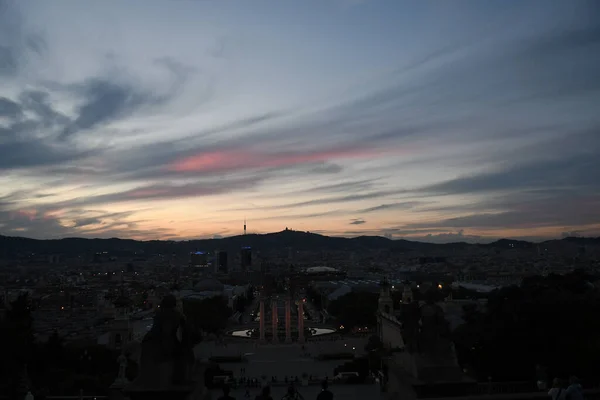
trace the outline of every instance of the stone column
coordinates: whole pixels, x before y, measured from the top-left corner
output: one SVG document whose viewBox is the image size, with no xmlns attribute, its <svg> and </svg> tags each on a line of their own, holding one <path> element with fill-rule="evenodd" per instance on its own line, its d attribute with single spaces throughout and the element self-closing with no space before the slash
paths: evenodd
<svg viewBox="0 0 600 400">
<path fill-rule="evenodd" d="M 305 342 L 304 331 L 304 322 L 303 303 L 303 299 L 300 299 L 298 305 L 298 341 L 299 343 L 303 343 Z"/>
<path fill-rule="evenodd" d="M 264 300 L 262 297 L 260 298 L 259 309 L 260 316 L 259 321 L 260 337 L 259 341 L 262 343 L 266 342 L 265 341 L 265 309 Z"/>
<path fill-rule="evenodd" d="M 277 344 L 278 340 L 278 336 L 277 327 L 278 317 L 277 300 L 273 298 L 272 303 L 272 329 L 273 335 L 272 342 Z"/>
<path fill-rule="evenodd" d="M 288 296 L 285 301 L 285 330 L 286 334 L 285 343 L 290 343 L 292 342 L 291 333 L 291 298 Z"/>
</svg>

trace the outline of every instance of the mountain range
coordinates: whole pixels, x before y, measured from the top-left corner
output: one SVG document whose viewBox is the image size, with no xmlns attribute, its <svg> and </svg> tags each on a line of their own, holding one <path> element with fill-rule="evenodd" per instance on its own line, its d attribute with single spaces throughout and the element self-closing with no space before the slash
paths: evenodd
<svg viewBox="0 0 600 400">
<path fill-rule="evenodd" d="M 114 253 L 135 252 L 150 254 L 181 254 L 198 250 L 209 251 L 217 250 L 238 251 L 241 247 L 248 246 L 260 251 L 284 250 L 288 248 L 305 251 L 320 251 L 325 250 L 336 251 L 385 250 L 401 252 L 429 253 L 438 251 L 445 252 L 461 250 L 493 248 L 500 250 L 543 248 L 543 249 L 572 248 L 587 246 L 600 246 L 600 237 L 596 238 L 570 237 L 538 243 L 508 239 L 502 239 L 486 244 L 471 244 L 462 242 L 439 244 L 405 240 L 394 240 L 379 236 L 362 236 L 353 238 L 333 237 L 307 232 L 288 230 L 274 233 L 241 235 L 217 239 L 206 239 L 182 241 L 163 241 L 159 240 L 145 241 L 113 238 L 107 239 L 94 239 L 72 238 L 41 240 L 19 237 L 0 236 L 0 257 L 9 257 L 24 253 L 47 254 L 76 254 L 102 252 Z"/>
</svg>

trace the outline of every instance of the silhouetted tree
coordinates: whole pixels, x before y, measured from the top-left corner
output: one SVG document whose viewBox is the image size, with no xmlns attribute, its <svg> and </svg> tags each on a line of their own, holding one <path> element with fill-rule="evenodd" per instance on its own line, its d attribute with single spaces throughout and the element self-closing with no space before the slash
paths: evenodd
<svg viewBox="0 0 600 400">
<path fill-rule="evenodd" d="M 221 296 L 217 296 L 201 300 L 185 300 L 183 303 L 183 309 L 192 332 L 197 334 L 202 331 L 213 333 L 217 333 L 226 328 L 228 319 L 231 315 L 231 310 L 228 306 L 225 299 Z M 198 340 L 197 336 L 194 341 Z"/>
<path fill-rule="evenodd" d="M 600 291 L 589 282 L 595 280 L 579 270 L 564 276 L 552 275 L 545 277 L 533 277 L 525 279 L 520 287 L 514 286 L 503 288 L 492 293 L 489 298 L 486 311 L 482 313 L 472 309 L 465 309 L 465 323 L 455 331 L 454 338 L 459 361 L 477 374 L 478 378 L 485 379 L 490 376 L 495 380 L 535 380 L 537 364 L 547 367 L 549 377 L 566 377 L 572 374 L 594 381 L 598 379 L 595 372 L 600 362 L 600 314 Z"/>
<path fill-rule="evenodd" d="M 354 327 L 368 327 L 376 325 L 376 313 L 378 305 L 378 294 L 366 292 L 351 292 L 331 302 L 328 308 L 329 313 L 337 318 L 338 322 L 347 329 L 351 329 Z"/>
</svg>

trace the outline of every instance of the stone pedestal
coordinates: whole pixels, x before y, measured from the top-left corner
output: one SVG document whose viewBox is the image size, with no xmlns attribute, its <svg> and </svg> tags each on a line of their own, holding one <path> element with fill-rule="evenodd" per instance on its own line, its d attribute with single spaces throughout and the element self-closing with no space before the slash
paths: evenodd
<svg viewBox="0 0 600 400">
<path fill-rule="evenodd" d="M 260 332 L 259 341 L 261 343 L 265 343 L 265 309 L 264 300 L 262 299 L 260 300 L 259 311 L 260 315 L 259 320 L 259 328 Z"/>
<path fill-rule="evenodd" d="M 300 299 L 298 305 L 298 341 L 299 343 L 303 343 L 305 342 L 304 329 L 304 318 L 303 307 L 303 303 L 302 299 Z"/>
<path fill-rule="evenodd" d="M 272 321 L 272 342 L 277 344 L 279 340 L 278 335 L 278 310 L 277 301 L 273 300 L 271 305 Z"/>
<path fill-rule="evenodd" d="M 291 299 L 288 297 L 285 302 L 285 333 L 286 331 L 285 343 L 290 343 L 292 342 L 291 331 Z"/>
</svg>

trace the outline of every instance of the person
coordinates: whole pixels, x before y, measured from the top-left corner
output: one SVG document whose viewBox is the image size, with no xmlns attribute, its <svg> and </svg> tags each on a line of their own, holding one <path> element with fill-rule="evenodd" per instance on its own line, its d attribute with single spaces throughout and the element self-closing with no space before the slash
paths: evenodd
<svg viewBox="0 0 600 400">
<path fill-rule="evenodd" d="M 565 400 L 584 400 L 584 398 L 581 383 L 580 385 L 579 380 L 576 376 L 571 376 L 569 381 L 570 385 L 565 392 Z"/>
<path fill-rule="evenodd" d="M 562 384 L 561 380 L 558 378 L 554 378 L 552 388 L 549 390 L 548 395 L 550 396 L 551 400 L 564 400 L 565 396 L 565 391 Z"/>
<path fill-rule="evenodd" d="M 293 383 L 288 387 L 287 393 L 283 396 L 282 400 L 304 400 L 303 396 L 297 391 Z"/>
<path fill-rule="evenodd" d="M 228 385 L 224 385 L 222 389 L 223 391 L 223 395 L 218 398 L 218 400 L 234 400 L 236 399 L 229 395 L 230 391 L 230 387 Z"/>
<path fill-rule="evenodd" d="M 333 394 L 332 392 L 328 390 L 328 383 L 325 379 L 322 383 L 322 390 L 317 397 L 317 400 L 333 400 Z"/>
<path fill-rule="evenodd" d="M 256 396 L 255 400 L 273 400 L 270 393 L 270 386 L 265 386 L 262 390 L 261 394 L 257 396 Z"/>
</svg>

